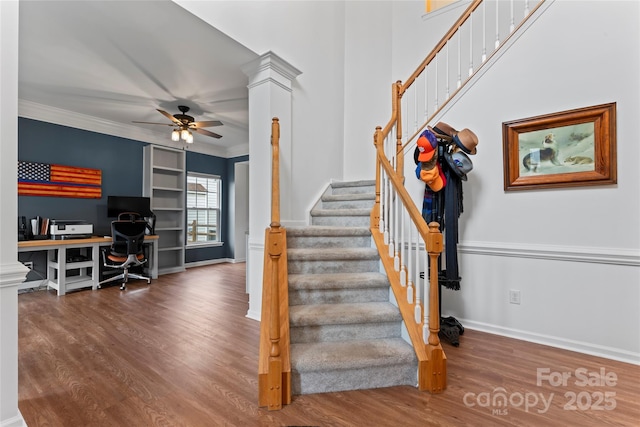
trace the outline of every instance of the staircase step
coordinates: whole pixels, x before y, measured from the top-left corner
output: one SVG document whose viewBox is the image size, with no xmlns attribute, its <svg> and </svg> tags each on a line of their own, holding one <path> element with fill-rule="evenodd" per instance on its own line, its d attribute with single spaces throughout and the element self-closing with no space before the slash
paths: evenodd
<svg viewBox="0 0 640 427">
<path fill-rule="evenodd" d="M 316 274 L 329 273 L 338 271 L 349 273 L 379 271 L 379 258 L 377 250 L 373 248 L 339 248 L 335 249 L 331 248 L 294 248 L 287 250 L 288 266 L 288 272 L 291 274 Z"/>
<path fill-rule="evenodd" d="M 314 274 L 288 274 L 289 288 L 289 304 L 292 306 L 306 304 L 315 304 L 328 303 L 389 301 L 389 281 L 385 275 L 375 272 L 366 272 L 362 273 L 336 273 Z"/>
<path fill-rule="evenodd" d="M 356 247 L 371 247 L 371 235 L 370 230 L 366 227 L 346 227 L 324 226 L 312 226 L 308 227 L 295 227 L 287 228 L 287 248 L 333 248 Z"/>
<path fill-rule="evenodd" d="M 396 306 L 388 302 L 363 303 L 322 304 L 291 306 L 290 311 L 290 331 L 291 343 L 299 343 L 375 339 L 401 337 L 401 317 Z"/>
<path fill-rule="evenodd" d="M 292 390 L 294 394 L 302 394 L 385 387 L 400 385 L 417 385 L 417 362 L 413 349 L 402 338 L 387 338 L 385 339 L 362 340 L 342 342 L 299 343 L 291 345 L 292 375 Z"/>
<path fill-rule="evenodd" d="M 367 209 L 312 209 L 310 213 L 312 225 L 323 226 L 333 226 L 356 227 L 366 227 L 370 226 L 370 216 L 371 208 Z"/>
<path fill-rule="evenodd" d="M 370 210 L 373 206 L 375 201 L 375 194 L 365 193 L 356 193 L 354 194 L 339 194 L 337 195 L 329 194 L 322 196 L 321 201 L 322 209 L 366 209 Z"/>
<path fill-rule="evenodd" d="M 332 182 L 331 185 L 332 194 L 353 194 L 366 193 L 375 194 L 375 180 L 362 180 L 360 181 L 336 182 Z"/>
<path fill-rule="evenodd" d="M 330 304 L 318 304 L 295 306 L 290 307 L 290 325 L 295 326 L 321 325 L 340 324 L 360 324 L 367 321 L 378 323 L 385 322 L 398 322 L 402 320 L 397 308 L 389 302 L 373 302 L 369 303 L 352 303 Z"/>
</svg>

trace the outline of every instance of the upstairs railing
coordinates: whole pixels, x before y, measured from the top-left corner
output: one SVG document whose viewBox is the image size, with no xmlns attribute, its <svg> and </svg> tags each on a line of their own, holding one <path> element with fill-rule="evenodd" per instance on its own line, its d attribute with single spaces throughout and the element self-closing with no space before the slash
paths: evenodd
<svg viewBox="0 0 640 427">
<path fill-rule="evenodd" d="M 438 338 L 440 320 L 438 286 L 438 258 L 442 250 L 442 237 L 437 223 L 426 224 L 417 205 L 405 188 L 404 157 L 407 152 L 412 154 L 418 136 L 466 86 L 490 60 L 511 38 L 544 1 L 513 0 L 488 1 L 474 0 L 430 53 L 405 82 L 398 81 L 392 85 L 392 115 L 386 126 L 377 128 L 374 135 L 374 144 L 376 148 L 376 202 L 371 217 L 372 233 L 419 361 L 418 384 L 420 389 L 438 393 L 446 388 L 446 358 Z"/>
<path fill-rule="evenodd" d="M 265 241 L 260 341 L 259 356 L 259 394 L 258 398 L 259 406 L 266 407 L 270 410 L 280 410 L 283 404 L 291 404 L 291 379 L 289 325 L 288 281 L 286 235 L 286 231 L 280 224 L 279 144 L 280 131 L 278 118 L 273 118 L 272 123 L 271 143 L 272 147 L 272 182 L 271 223 L 265 232 Z"/>
</svg>

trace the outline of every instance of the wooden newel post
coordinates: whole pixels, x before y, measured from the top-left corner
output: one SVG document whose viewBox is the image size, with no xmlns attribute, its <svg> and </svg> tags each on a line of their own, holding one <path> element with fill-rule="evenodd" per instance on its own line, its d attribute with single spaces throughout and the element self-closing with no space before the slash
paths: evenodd
<svg viewBox="0 0 640 427">
<path fill-rule="evenodd" d="M 434 346 L 440 343 L 438 335 L 440 327 L 439 298 L 438 273 L 438 259 L 442 252 L 443 248 L 443 240 L 442 235 L 439 230 L 439 223 L 435 222 L 428 223 L 429 231 L 427 245 L 427 249 L 430 261 L 430 283 L 429 306 L 429 333 L 428 344 Z"/>
<path fill-rule="evenodd" d="M 269 337 L 270 341 L 267 397 L 269 410 L 278 410 L 282 408 L 282 391 L 283 387 L 282 380 L 283 364 L 280 343 L 281 336 L 280 312 L 281 314 L 279 287 L 280 263 L 284 245 L 283 238 L 283 231 L 280 227 L 279 182 L 279 118 L 273 118 L 272 123 L 271 141 L 272 149 L 272 185 L 271 222 L 267 240 L 268 244 L 267 250 L 271 263 L 270 279 L 271 295 L 270 302 Z"/>
<path fill-rule="evenodd" d="M 268 389 L 268 410 L 278 410 L 282 408 L 282 375 L 283 365 L 280 347 L 280 306 L 279 283 L 279 264 L 282 253 L 282 231 L 279 223 L 273 222 L 269 234 L 269 244 L 268 251 L 271 262 L 271 313 L 269 329 L 269 336 L 271 344 L 269 354 Z"/>
<path fill-rule="evenodd" d="M 427 349 L 429 360 L 429 368 L 430 374 L 428 378 L 428 387 L 432 393 L 442 393 L 446 387 L 446 357 L 440 343 L 438 333 L 440 329 L 439 295 L 438 272 L 438 259 L 443 250 L 443 239 L 437 222 L 432 222 L 428 224 L 429 230 L 426 243 L 430 261 L 430 265 L 429 269 L 430 273 L 429 312 L 429 333 Z"/>
</svg>

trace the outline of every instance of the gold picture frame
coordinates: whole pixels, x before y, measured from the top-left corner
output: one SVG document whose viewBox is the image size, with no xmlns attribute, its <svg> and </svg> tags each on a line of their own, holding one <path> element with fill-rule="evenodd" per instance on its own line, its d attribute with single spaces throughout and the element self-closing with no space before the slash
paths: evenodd
<svg viewBox="0 0 640 427">
<path fill-rule="evenodd" d="M 617 184 L 616 147 L 616 102 L 506 122 L 502 124 L 503 135 L 504 191 Z"/>
</svg>

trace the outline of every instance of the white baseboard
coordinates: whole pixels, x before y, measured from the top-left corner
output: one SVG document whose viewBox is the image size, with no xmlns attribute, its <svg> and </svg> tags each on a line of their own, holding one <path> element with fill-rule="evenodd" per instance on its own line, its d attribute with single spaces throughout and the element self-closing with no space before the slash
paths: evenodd
<svg viewBox="0 0 640 427">
<path fill-rule="evenodd" d="M 199 267 L 200 266 L 210 265 L 222 263 L 234 263 L 239 262 L 241 261 L 237 261 L 230 258 L 219 258 L 221 259 L 216 259 L 206 260 L 194 262 L 185 263 L 185 268 Z"/>
<path fill-rule="evenodd" d="M 8 419 L 2 420 L 0 420 L 0 427 L 27 427 L 27 425 L 22 416 L 19 410 L 17 415 L 14 417 Z"/>
<path fill-rule="evenodd" d="M 261 312 L 257 312 L 250 310 L 249 310 L 246 315 L 245 317 L 249 318 L 250 319 L 255 320 L 260 322 L 261 320 Z"/>
<path fill-rule="evenodd" d="M 592 344 L 573 340 L 535 333 L 478 322 L 458 318 L 465 328 L 521 340 L 563 349 L 632 364 L 636 365 L 640 365 L 640 353 L 635 353 L 620 349 Z"/>
</svg>

